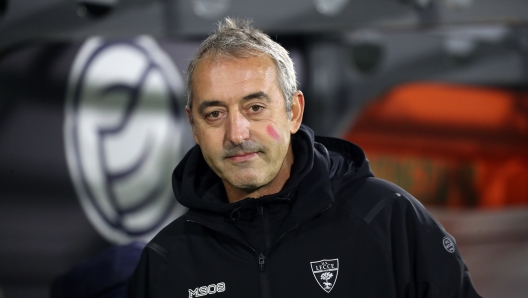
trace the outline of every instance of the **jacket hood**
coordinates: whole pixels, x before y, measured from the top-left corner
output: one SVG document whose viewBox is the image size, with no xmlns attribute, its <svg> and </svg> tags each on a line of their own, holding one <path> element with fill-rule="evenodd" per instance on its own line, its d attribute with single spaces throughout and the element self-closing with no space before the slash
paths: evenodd
<svg viewBox="0 0 528 298">
<path fill-rule="evenodd" d="M 353 181 L 360 178 L 373 176 L 363 150 L 356 145 L 340 139 L 328 137 L 315 137 L 313 131 L 305 125 L 301 125 L 299 131 L 291 137 L 294 155 L 294 161 L 290 175 L 282 190 L 274 196 L 286 196 L 296 190 L 303 179 L 312 176 L 313 187 L 318 183 L 330 182 L 332 187 L 338 187 L 344 177 L 348 181 Z M 172 183 L 175 196 L 179 203 L 192 210 L 227 214 L 244 203 L 245 199 L 234 203 L 228 202 L 224 186 L 220 178 L 213 172 L 204 159 L 200 147 L 196 144 L 183 158 L 173 172 Z M 321 179 L 322 172 L 328 172 L 327 179 Z"/>
</svg>

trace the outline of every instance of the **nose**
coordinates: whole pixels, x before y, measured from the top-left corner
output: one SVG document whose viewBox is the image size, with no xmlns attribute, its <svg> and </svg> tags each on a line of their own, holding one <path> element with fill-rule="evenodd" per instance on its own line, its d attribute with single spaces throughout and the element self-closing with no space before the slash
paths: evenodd
<svg viewBox="0 0 528 298">
<path fill-rule="evenodd" d="M 245 116 L 238 112 L 234 112 L 229 114 L 227 119 L 225 136 L 226 140 L 236 145 L 240 144 L 243 141 L 249 138 L 249 129 L 250 124 L 248 120 Z"/>
</svg>

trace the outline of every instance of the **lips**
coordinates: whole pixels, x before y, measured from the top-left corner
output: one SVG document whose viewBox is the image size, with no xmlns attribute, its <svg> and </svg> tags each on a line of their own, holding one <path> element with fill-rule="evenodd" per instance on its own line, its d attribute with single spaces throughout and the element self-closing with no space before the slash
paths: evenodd
<svg viewBox="0 0 528 298">
<path fill-rule="evenodd" d="M 240 153 L 230 156 L 227 157 L 229 160 L 237 162 L 241 162 L 249 160 L 257 156 L 259 154 L 256 152 L 247 152 L 245 153 Z"/>
</svg>

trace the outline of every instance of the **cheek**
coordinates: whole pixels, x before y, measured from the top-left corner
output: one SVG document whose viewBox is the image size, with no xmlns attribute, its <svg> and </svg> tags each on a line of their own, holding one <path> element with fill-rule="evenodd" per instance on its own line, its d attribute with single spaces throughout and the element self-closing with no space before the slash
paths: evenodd
<svg viewBox="0 0 528 298">
<path fill-rule="evenodd" d="M 280 140 L 280 136 L 274 128 L 270 125 L 269 124 L 266 128 L 267 132 L 274 140 L 278 141 Z"/>
</svg>

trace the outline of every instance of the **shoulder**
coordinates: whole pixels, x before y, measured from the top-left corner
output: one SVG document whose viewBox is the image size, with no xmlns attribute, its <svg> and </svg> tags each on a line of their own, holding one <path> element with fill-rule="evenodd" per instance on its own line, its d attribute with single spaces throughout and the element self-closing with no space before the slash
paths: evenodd
<svg viewBox="0 0 528 298">
<path fill-rule="evenodd" d="M 165 263 L 170 251 L 181 242 L 177 240 L 183 233 L 185 222 L 183 216 L 181 216 L 162 229 L 144 248 L 141 257 L 129 282 L 127 290 L 127 297 L 142 298 L 149 297 L 151 283 L 158 274 L 159 270 Z"/>
<path fill-rule="evenodd" d="M 428 285 L 422 289 L 427 297 L 479 297 L 473 287 L 469 274 L 458 249 L 454 238 L 445 231 L 441 224 L 434 219 L 420 202 L 403 189 L 389 182 L 380 179 L 369 177 L 359 183 L 355 182 L 340 190 L 336 195 L 336 207 L 352 216 L 358 218 L 365 223 L 369 231 L 375 234 L 390 256 L 395 276 L 396 289 L 404 296 L 408 288 L 418 288 Z"/>
<path fill-rule="evenodd" d="M 352 211 L 356 215 L 362 218 L 373 216 L 382 209 L 388 205 L 397 204 L 407 204 L 423 206 L 413 197 L 400 187 L 392 183 L 379 178 L 369 177 L 365 177 L 346 183 L 342 183 L 343 186 L 339 188 L 335 194 L 336 203 L 347 209 Z"/>
<path fill-rule="evenodd" d="M 148 242 L 143 252 L 163 259 L 165 259 L 169 251 L 175 249 L 179 242 L 179 240 L 185 233 L 185 215 L 183 215 L 173 221 L 166 226 L 161 230 L 156 235 L 150 242 Z"/>
<path fill-rule="evenodd" d="M 456 241 L 416 198 L 398 186 L 384 180 L 371 177 L 364 179 L 363 183 L 354 189 L 350 188 L 353 194 L 346 194 L 346 190 L 336 196 L 336 205 L 340 210 L 363 221 L 371 232 L 375 234 L 387 251 L 396 259 L 404 258 L 419 259 L 435 268 L 450 264 L 446 270 L 446 274 L 450 272 L 456 272 L 459 267 L 460 256 L 456 245 Z"/>
<path fill-rule="evenodd" d="M 352 215 L 359 218 L 371 227 L 374 231 L 386 237 L 391 232 L 395 232 L 394 225 L 405 229 L 420 230 L 426 231 L 431 229 L 435 229 L 445 233 L 442 226 L 434 219 L 420 202 L 410 194 L 397 185 L 384 180 L 372 177 L 368 177 L 356 182 L 348 184 L 347 186 L 340 189 L 335 195 L 336 201 L 336 205 Z"/>
</svg>

